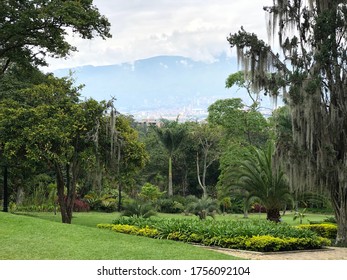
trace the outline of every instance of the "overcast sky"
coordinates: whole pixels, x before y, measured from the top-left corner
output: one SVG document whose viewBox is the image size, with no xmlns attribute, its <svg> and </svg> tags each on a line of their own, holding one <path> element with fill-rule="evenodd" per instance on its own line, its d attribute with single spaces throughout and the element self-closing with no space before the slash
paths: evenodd
<svg viewBox="0 0 347 280">
<path fill-rule="evenodd" d="M 50 66 L 47 70 L 53 70 L 61 68 L 69 68 L 87 65 L 103 65 L 118 64 L 160 55 L 176 55 L 188 57 L 200 61 L 212 62 L 221 54 L 235 55 L 235 51 L 231 53 L 226 37 L 231 33 L 237 32 L 242 24 L 248 32 L 254 32 L 263 39 L 267 41 L 265 13 L 261 7 L 272 4 L 272 0 L 93 0 L 98 9 L 111 21 L 111 31 L 113 38 L 105 40 L 99 38 L 91 40 L 82 40 L 77 36 L 69 38 L 70 42 L 78 48 L 79 52 L 74 53 L 68 58 L 64 60 L 49 60 Z"/>
</svg>

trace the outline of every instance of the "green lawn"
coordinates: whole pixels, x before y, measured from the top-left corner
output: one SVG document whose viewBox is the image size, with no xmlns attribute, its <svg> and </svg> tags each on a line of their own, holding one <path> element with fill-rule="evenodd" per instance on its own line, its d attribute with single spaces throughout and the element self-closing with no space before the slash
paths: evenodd
<svg viewBox="0 0 347 280">
<path fill-rule="evenodd" d="M 72 224 L 77 225 L 93 227 L 100 223 L 112 223 L 113 220 L 120 215 L 119 213 L 87 212 L 82 213 L 74 213 L 73 216 Z M 61 217 L 59 212 L 56 216 L 52 213 L 42 212 L 32 212 L 28 213 L 16 213 L 22 215 L 29 216 L 56 222 L 61 223 Z M 326 218 L 334 215 L 307 213 L 303 219 L 303 224 L 307 224 L 311 221 L 322 221 Z M 216 215 L 215 220 L 244 220 L 243 214 L 228 214 L 224 215 Z M 197 219 L 197 216 L 192 215 L 188 216 L 181 214 L 174 214 L 158 213 L 157 216 L 163 218 L 170 218 L 193 219 Z M 299 225 L 300 223 L 299 219 L 293 220 L 294 212 L 289 211 L 282 217 L 282 221 L 291 225 Z M 266 214 L 249 214 L 249 219 L 266 219 Z M 207 218 L 212 219 L 211 216 Z"/>
<path fill-rule="evenodd" d="M 120 234 L 111 231 L 96 228 L 95 225 L 99 223 L 110 223 L 116 214 L 94 213 L 76 213 L 71 225 L 61 223 L 59 215 L 55 216 L 50 213 L 29 214 L 37 217 L 18 215 L 0 212 L 0 237 L 1 243 L 0 260 L 41 260 L 45 259 L 54 260 L 166 260 L 219 260 L 236 259 L 234 257 L 186 244 L 167 240 L 159 240 L 142 237 Z"/>
<path fill-rule="evenodd" d="M 96 212 L 80 213 L 74 213 L 72 225 L 62 224 L 60 214 L 46 213 L 23 213 L 11 214 L 0 212 L 0 238 L 1 242 L 0 259 L 19 259 L 30 260 L 34 259 L 71 260 L 99 260 L 103 259 L 138 260 L 148 260 L 152 259 L 159 260 L 189 260 L 203 259 L 207 260 L 234 259 L 230 256 L 195 247 L 191 245 L 167 240 L 160 240 L 121 234 L 95 227 L 100 223 L 112 223 L 113 219 L 119 216 L 119 213 L 100 213 Z M 309 221 L 322 221 L 329 215 L 308 213 L 302 223 L 309 223 Z M 243 215 L 239 214 L 217 215 L 216 220 L 243 220 Z M 283 222 L 298 226 L 299 220 L 293 221 L 294 212 L 288 212 L 282 218 Z M 194 216 L 186 216 L 179 214 L 161 214 L 157 216 L 168 218 L 198 219 Z M 265 214 L 250 214 L 249 219 L 266 219 Z"/>
</svg>

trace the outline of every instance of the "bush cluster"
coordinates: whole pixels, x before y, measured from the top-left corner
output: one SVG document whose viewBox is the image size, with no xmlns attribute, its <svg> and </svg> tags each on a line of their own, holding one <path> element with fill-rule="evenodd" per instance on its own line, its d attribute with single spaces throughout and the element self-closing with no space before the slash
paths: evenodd
<svg viewBox="0 0 347 280">
<path fill-rule="evenodd" d="M 155 238 L 159 235 L 158 230 L 151 228 L 147 226 L 143 228 L 140 228 L 136 226 L 129 225 L 125 225 L 117 224 L 119 225 L 109 224 L 98 224 L 97 227 L 99 228 L 110 229 L 117 232 L 122 233 L 130 234 L 148 237 Z"/>
<path fill-rule="evenodd" d="M 330 240 L 326 238 L 319 236 L 314 232 L 309 230 L 298 228 L 283 224 L 279 225 L 268 221 L 237 221 L 233 222 L 227 221 L 214 221 L 212 220 L 200 221 L 196 219 L 164 219 L 154 218 L 146 219 L 122 217 L 114 221 L 114 224 L 108 225 L 98 225 L 99 228 L 108 228 L 118 232 L 145 236 L 155 238 L 163 238 L 178 241 L 202 244 L 208 246 L 215 246 L 233 249 L 240 249 L 265 252 L 275 251 L 299 250 L 320 248 L 323 246 L 330 245 Z"/>
<path fill-rule="evenodd" d="M 114 194 L 110 194 L 108 193 L 100 195 L 99 195 L 95 193 L 89 193 L 84 196 L 83 201 L 87 202 L 90 206 L 90 210 L 108 212 L 108 213 L 113 212 L 117 210 L 118 199 L 117 198 L 116 199 Z"/>
<path fill-rule="evenodd" d="M 87 202 L 80 199 L 75 199 L 74 204 L 73 211 L 76 212 L 86 212 L 90 211 L 90 207 L 88 203 Z"/>
<path fill-rule="evenodd" d="M 300 225 L 296 227 L 303 229 L 310 230 L 316 233 L 320 236 L 329 239 L 335 239 L 337 234 L 337 225 L 333 224 L 329 224 L 328 223 L 324 224 L 316 224 Z"/>
</svg>

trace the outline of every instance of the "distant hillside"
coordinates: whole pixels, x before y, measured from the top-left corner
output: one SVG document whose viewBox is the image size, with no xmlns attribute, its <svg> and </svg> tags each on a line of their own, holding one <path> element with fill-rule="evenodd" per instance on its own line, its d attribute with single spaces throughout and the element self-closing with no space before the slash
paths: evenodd
<svg viewBox="0 0 347 280">
<path fill-rule="evenodd" d="M 132 64 L 126 63 L 118 65 L 102 66 L 84 66 L 72 70 L 76 79 L 78 84 L 86 84 L 82 94 L 84 97 L 92 97 L 98 100 L 108 99 L 112 96 L 117 98 L 117 106 L 122 111 L 130 112 L 147 110 L 148 111 L 178 108 L 190 106 L 204 109 L 217 99 L 235 97 L 235 90 L 225 89 L 225 81 L 228 75 L 237 71 L 236 59 L 229 59 L 224 56 L 220 57 L 218 61 L 210 63 L 197 62 L 187 58 L 176 56 L 159 56 L 151 58 L 136 61 Z M 69 68 L 55 71 L 56 76 L 66 76 L 69 72 Z M 245 96 L 241 93 L 237 93 L 238 96 Z"/>
</svg>

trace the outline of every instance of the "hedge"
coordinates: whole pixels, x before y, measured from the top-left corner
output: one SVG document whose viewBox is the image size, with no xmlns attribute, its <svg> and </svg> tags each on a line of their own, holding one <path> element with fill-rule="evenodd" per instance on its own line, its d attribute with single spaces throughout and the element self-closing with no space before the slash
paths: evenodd
<svg viewBox="0 0 347 280">
<path fill-rule="evenodd" d="M 337 234 L 337 225 L 333 224 L 325 223 L 327 224 L 315 224 L 301 225 L 297 226 L 298 228 L 303 229 L 310 230 L 316 233 L 320 236 L 329 239 L 335 239 Z"/>
</svg>

